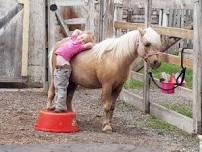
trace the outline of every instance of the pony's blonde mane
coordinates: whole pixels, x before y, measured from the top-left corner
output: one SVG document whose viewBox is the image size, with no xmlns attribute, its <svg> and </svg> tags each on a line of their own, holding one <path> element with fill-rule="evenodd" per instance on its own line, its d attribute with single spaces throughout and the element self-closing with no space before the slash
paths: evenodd
<svg viewBox="0 0 202 152">
<path fill-rule="evenodd" d="M 138 45 L 134 45 L 140 43 L 141 39 L 141 34 L 138 29 L 134 31 L 131 31 L 118 38 L 113 38 L 107 39 L 97 44 L 93 47 L 93 52 L 97 57 L 100 60 L 104 54 L 108 52 L 112 52 L 114 57 L 121 58 L 126 56 L 130 56 L 134 54 L 135 49 L 137 49 L 134 47 Z M 151 28 L 150 27 L 146 29 L 145 28 L 143 39 L 145 39 L 151 43 L 152 45 L 157 47 L 161 46 L 161 42 L 160 35 L 155 31 Z"/>
<path fill-rule="evenodd" d="M 118 38 L 113 38 L 107 39 L 97 44 L 93 47 L 93 53 L 98 57 L 96 58 L 101 59 L 104 54 L 108 52 L 112 52 L 114 57 L 120 58 L 126 56 L 131 56 L 134 51 L 135 47 L 135 43 L 139 41 L 140 35 L 139 31 L 131 31 L 126 34 Z"/>
<path fill-rule="evenodd" d="M 145 39 L 153 45 L 151 46 L 160 47 L 161 45 L 161 39 L 159 34 L 150 27 L 146 29 L 145 28 L 145 33 L 143 37 L 143 39 Z"/>
</svg>

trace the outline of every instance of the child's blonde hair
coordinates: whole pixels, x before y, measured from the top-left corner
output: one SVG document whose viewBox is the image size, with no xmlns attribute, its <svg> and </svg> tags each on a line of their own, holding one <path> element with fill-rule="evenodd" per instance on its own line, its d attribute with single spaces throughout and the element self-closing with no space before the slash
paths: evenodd
<svg viewBox="0 0 202 152">
<path fill-rule="evenodd" d="M 95 40 L 94 34 L 92 32 L 88 31 L 84 31 L 80 34 L 85 34 L 89 35 L 89 39 L 86 41 L 90 42 L 94 42 Z"/>
</svg>

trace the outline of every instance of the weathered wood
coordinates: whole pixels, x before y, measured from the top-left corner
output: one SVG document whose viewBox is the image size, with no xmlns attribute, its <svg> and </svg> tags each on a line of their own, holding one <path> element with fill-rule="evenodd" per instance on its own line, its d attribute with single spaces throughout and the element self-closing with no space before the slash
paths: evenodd
<svg viewBox="0 0 202 152">
<path fill-rule="evenodd" d="M 164 10 L 163 11 L 163 15 L 162 26 L 167 27 L 168 25 L 168 10 L 166 9 Z"/>
<path fill-rule="evenodd" d="M 123 1 L 121 0 L 117 1 L 115 1 L 114 17 L 114 21 L 122 20 L 123 18 Z M 120 30 L 116 30 L 114 27 L 114 32 L 113 32 L 115 37 L 118 36 L 122 35 L 121 34 Z"/>
<path fill-rule="evenodd" d="M 192 129 L 193 120 L 190 118 L 176 112 L 172 110 L 170 110 L 162 106 L 152 102 L 150 104 L 150 113 L 151 115 L 156 117 L 169 123 L 189 133 L 192 133 L 193 130 Z M 130 104 L 134 106 L 139 110 L 144 111 L 143 100 L 143 98 L 124 89 L 123 89 L 120 96 L 121 100 L 125 101 L 125 102 Z"/>
<path fill-rule="evenodd" d="M 17 14 L 2 28 L 1 27 L 0 38 L 0 64 L 0 82 L 3 82 L 7 80 L 7 82 L 11 81 L 11 82 L 21 78 L 21 61 L 22 37 L 22 30 L 23 14 L 23 10 L 22 10 Z M 1 15 L 5 15 L 4 14 L 3 12 L 2 14 L 0 14 L 0 18 L 2 17 Z"/>
<path fill-rule="evenodd" d="M 51 4 L 53 3 L 53 0 L 49 0 L 48 3 L 49 1 L 48 6 L 48 45 L 49 53 L 55 44 L 56 43 L 55 38 L 55 24 L 56 22 L 55 13 L 53 12 L 49 9 Z"/>
<path fill-rule="evenodd" d="M 160 60 L 163 62 L 169 63 L 172 64 L 179 65 L 180 67 L 181 63 L 181 58 L 178 56 L 170 54 L 162 53 L 160 53 L 159 56 L 160 56 Z M 183 62 L 184 67 L 186 67 L 192 69 L 193 66 L 192 61 L 191 59 L 185 58 L 184 57 Z"/>
<path fill-rule="evenodd" d="M 193 30 L 191 30 L 180 28 L 166 27 L 154 26 L 155 25 L 151 26 L 152 28 L 160 34 L 169 36 L 174 37 L 184 38 L 188 39 L 192 39 L 193 35 Z M 114 23 L 114 27 L 118 29 L 124 29 L 135 30 L 139 28 L 144 28 L 144 24 L 136 23 L 132 23 L 120 21 L 115 21 Z"/>
<path fill-rule="evenodd" d="M 136 108 L 141 111 L 144 111 L 143 101 L 143 97 L 140 96 L 136 94 L 134 94 L 130 92 L 125 89 L 123 89 L 120 95 L 120 99 L 127 103 L 128 103 L 135 106 L 135 108 Z"/>
<path fill-rule="evenodd" d="M 69 32 L 68 28 L 66 28 L 64 21 L 58 10 L 57 11 L 56 9 L 55 14 L 58 20 L 59 24 L 62 28 L 63 32 L 64 32 L 65 36 L 69 36 Z"/>
<path fill-rule="evenodd" d="M 112 0 L 103 0 L 104 2 L 103 9 L 104 7 L 103 16 L 103 29 L 102 33 L 103 33 L 102 39 L 105 39 L 113 36 L 113 29 L 114 13 L 114 1 Z"/>
<path fill-rule="evenodd" d="M 55 2 L 52 0 L 48 0 L 48 54 L 49 54 L 51 50 L 54 46 L 56 42 L 56 38 L 55 31 L 56 33 L 55 29 L 56 17 L 54 12 L 50 10 L 51 3 L 52 4 Z M 47 71 L 49 71 L 48 74 L 48 81 L 50 84 L 51 76 L 50 69 Z M 47 87 L 48 89 L 48 84 Z"/>
<path fill-rule="evenodd" d="M 193 119 L 190 118 L 176 112 L 168 109 L 162 106 L 155 103 L 151 103 L 150 112 L 151 115 L 161 119 L 162 120 L 163 120 L 183 130 L 189 133 L 192 133 L 193 131 Z"/>
<path fill-rule="evenodd" d="M 193 60 L 194 60 L 193 65 L 193 132 L 196 133 L 201 134 L 202 132 L 202 42 L 201 44 L 202 36 L 202 2 L 198 0 L 194 0 L 194 36 L 193 40 L 194 44 L 194 52 L 193 50 L 194 55 Z"/>
<path fill-rule="evenodd" d="M 64 23 L 68 25 L 82 24 L 86 24 L 87 22 L 86 18 L 72 18 L 74 19 L 70 19 L 64 20 Z"/>
<path fill-rule="evenodd" d="M 156 8 L 165 9 L 169 8 L 172 9 L 193 9 L 192 0 L 168 0 L 170 1 L 164 0 L 154 0 L 153 3 L 152 8 Z M 131 4 L 130 7 L 134 7 L 136 6 L 143 7 L 144 5 L 144 1 L 136 0 L 131 0 Z M 125 6 L 127 2 L 128 1 L 125 1 Z"/>
<path fill-rule="evenodd" d="M 22 59 L 21 72 L 21 76 L 28 76 L 28 57 L 29 41 L 29 32 L 30 18 L 29 20 L 30 14 L 30 5 L 29 0 L 18 0 L 18 2 L 24 5 L 24 9 L 22 10 L 24 10 L 23 21 L 23 33 L 22 50 Z"/>
<path fill-rule="evenodd" d="M 53 0 L 51 4 L 55 4 L 54 3 L 59 6 L 79 6 L 84 4 L 84 1 L 82 0 Z"/>
<path fill-rule="evenodd" d="M 9 22 L 21 9 L 22 11 L 22 6 L 18 4 L 19 5 L 15 5 L 15 6 L 10 9 L 12 10 L 8 10 L 10 11 L 5 15 L 1 17 L 0 18 L 0 28 L 1 28 Z"/>
<path fill-rule="evenodd" d="M 149 97 L 150 93 L 150 78 L 148 74 L 149 68 L 148 64 L 146 64 L 148 63 L 144 61 L 144 90 L 143 94 L 144 104 L 144 112 L 146 113 L 150 113 L 150 101 Z M 152 4 L 152 0 L 147 0 L 145 4 L 145 27 L 148 28 L 151 24 L 151 18 Z"/>
<path fill-rule="evenodd" d="M 14 78 L 0 78 L 0 82 L 3 83 L 26 83 L 28 79 L 26 78 L 28 77 L 23 77 L 21 78 L 18 77 Z"/>
<path fill-rule="evenodd" d="M 45 1 L 47 0 L 28 0 L 30 4 L 30 14 L 29 18 L 30 20 L 29 39 L 29 52 L 28 71 L 29 81 L 28 83 L 34 86 L 37 84 L 41 86 L 39 87 L 43 87 L 43 84 L 45 80 L 45 70 L 46 64 L 45 66 L 46 55 L 45 57 L 46 49 L 46 32 L 45 13 Z"/>
</svg>

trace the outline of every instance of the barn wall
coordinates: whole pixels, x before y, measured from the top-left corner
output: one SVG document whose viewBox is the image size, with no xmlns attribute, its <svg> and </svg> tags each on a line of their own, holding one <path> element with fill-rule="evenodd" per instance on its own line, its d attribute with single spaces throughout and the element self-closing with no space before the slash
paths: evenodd
<svg viewBox="0 0 202 152">
<path fill-rule="evenodd" d="M 0 82 L 20 82 L 16 80 L 21 80 L 21 65 L 24 63 L 21 63 L 22 59 L 22 44 L 23 22 L 23 10 L 18 10 L 23 7 L 17 3 L 17 0 L 0 0 Z M 29 84 L 33 86 L 42 86 L 44 77 L 45 52 L 46 48 L 45 44 L 46 40 L 45 34 L 45 0 L 30 0 L 30 26 L 29 34 L 28 67 L 28 75 L 27 79 Z"/>
<path fill-rule="evenodd" d="M 41 86 L 43 85 L 45 70 L 44 72 L 45 57 L 46 45 L 45 47 L 46 42 L 45 23 L 45 0 L 30 0 L 30 22 L 29 41 L 29 53 L 28 70 L 29 80 L 29 84 L 36 86 Z"/>
<path fill-rule="evenodd" d="M 21 52 L 20 52 L 22 45 L 22 21 L 23 11 L 20 11 L 20 6 L 18 6 L 15 0 L 11 0 L 6 2 L 4 0 L 0 0 L 0 80 L 4 82 L 5 81 L 10 81 L 15 79 L 19 79 L 21 77 L 20 73 L 21 65 Z"/>
</svg>

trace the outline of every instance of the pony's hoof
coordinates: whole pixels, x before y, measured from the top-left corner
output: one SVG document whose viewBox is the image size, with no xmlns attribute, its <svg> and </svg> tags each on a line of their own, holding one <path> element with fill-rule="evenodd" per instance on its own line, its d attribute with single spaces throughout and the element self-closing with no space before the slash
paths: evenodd
<svg viewBox="0 0 202 152">
<path fill-rule="evenodd" d="M 109 125 L 105 125 L 102 130 L 103 132 L 108 133 L 112 133 L 112 127 Z"/>
</svg>

